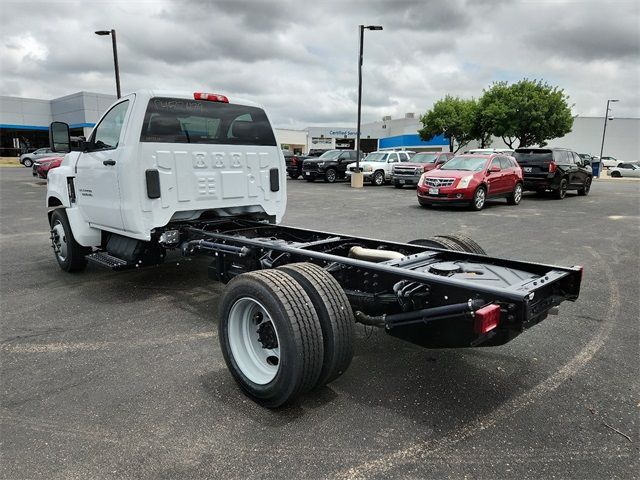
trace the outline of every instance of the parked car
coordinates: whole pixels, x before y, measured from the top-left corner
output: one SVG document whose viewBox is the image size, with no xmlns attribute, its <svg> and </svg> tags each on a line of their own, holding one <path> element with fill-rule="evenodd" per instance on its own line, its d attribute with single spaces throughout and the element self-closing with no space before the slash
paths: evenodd
<svg viewBox="0 0 640 480">
<path fill-rule="evenodd" d="M 33 164 L 33 168 L 32 175 L 44 179 L 46 179 L 50 170 L 56 168 L 60 166 L 64 156 L 54 156 L 40 159 Z"/>
<path fill-rule="evenodd" d="M 593 177 L 591 166 L 586 164 L 576 152 L 562 148 L 518 148 L 513 155 L 523 169 L 524 179 L 524 189 L 542 193 L 550 189 L 557 199 L 564 199 L 568 190 L 576 190 L 579 195 L 588 195 Z"/>
<path fill-rule="evenodd" d="M 408 162 L 415 153 L 411 151 L 377 151 L 369 154 L 365 160 L 360 163 L 360 168 L 363 173 L 364 181 L 370 181 L 372 185 L 379 186 L 387 182 L 391 181 L 392 169 L 398 162 Z M 356 169 L 356 164 L 352 163 L 347 166 L 346 174 L 348 178 Z"/>
<path fill-rule="evenodd" d="M 589 154 L 583 153 L 582 154 L 578 154 L 578 156 L 582 159 L 584 164 L 588 165 L 592 165 L 598 158 L 599 161 L 599 157 L 593 156 Z"/>
<path fill-rule="evenodd" d="M 614 178 L 627 177 L 633 177 L 640 178 L 640 164 L 634 163 L 621 163 L 619 166 L 611 169 L 609 175 Z"/>
<path fill-rule="evenodd" d="M 608 156 L 604 156 L 600 159 L 602 167 L 603 168 L 612 168 L 617 167 L 623 163 L 624 162 L 620 161 L 614 157 Z"/>
<path fill-rule="evenodd" d="M 401 188 L 405 185 L 409 185 L 413 186 L 417 185 L 423 173 L 437 168 L 455 156 L 455 154 L 450 152 L 419 152 L 411 158 L 409 162 L 403 162 L 394 165 L 392 169 L 392 176 L 391 180 L 395 188 Z"/>
<path fill-rule="evenodd" d="M 487 199 L 505 197 L 509 205 L 516 205 L 521 202 L 523 190 L 523 177 L 521 169 L 513 158 L 502 154 L 481 155 L 477 154 L 464 154 L 456 156 L 438 169 L 424 173 L 418 185 L 417 194 L 418 203 L 422 206 L 431 206 L 437 204 L 453 205 L 457 204 L 468 205 L 474 210 L 481 210 L 484 206 Z"/>
<path fill-rule="evenodd" d="M 295 179 L 299 178 L 302 174 L 302 168 L 304 160 L 310 157 L 298 155 L 288 151 L 283 151 L 284 156 L 286 165 L 286 171 L 290 178 Z"/>
<path fill-rule="evenodd" d="M 26 167 L 31 168 L 36 160 L 47 157 L 51 156 L 53 152 L 50 148 L 41 148 L 29 153 L 24 154 L 19 157 L 20 163 Z"/>
<path fill-rule="evenodd" d="M 302 170 L 304 179 L 310 182 L 322 178 L 326 182 L 333 183 L 338 179 L 345 178 L 348 163 L 356 160 L 356 150 L 328 150 L 318 158 L 309 158 L 304 161 Z M 361 158 L 363 157 L 361 152 Z"/>
</svg>

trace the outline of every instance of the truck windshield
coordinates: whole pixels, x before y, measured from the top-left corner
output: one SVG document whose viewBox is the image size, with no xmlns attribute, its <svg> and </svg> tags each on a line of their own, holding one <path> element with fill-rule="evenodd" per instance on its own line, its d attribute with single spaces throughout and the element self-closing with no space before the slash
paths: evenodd
<svg viewBox="0 0 640 480">
<path fill-rule="evenodd" d="M 472 171 L 480 171 L 484 169 L 488 160 L 488 157 L 472 156 L 473 157 L 465 156 L 457 156 L 452 159 L 443 165 L 439 170 L 449 170 Z"/>
<path fill-rule="evenodd" d="M 263 109 L 249 106 L 209 101 L 174 98 L 155 97 L 149 100 L 140 137 L 140 142 L 212 144 L 277 146 L 273 131 Z"/>
<path fill-rule="evenodd" d="M 380 152 L 375 152 L 370 154 L 366 157 L 366 161 L 369 162 L 385 162 L 389 154 Z"/>
<path fill-rule="evenodd" d="M 332 150 L 334 151 L 329 151 L 322 154 L 319 158 L 324 160 L 328 160 L 337 159 L 342 152 L 343 151 L 336 150 Z"/>
<path fill-rule="evenodd" d="M 418 153 L 411 158 L 411 162 L 416 163 L 422 163 L 426 164 L 429 163 L 433 163 L 437 160 L 437 156 L 436 154 L 426 153 Z"/>
</svg>

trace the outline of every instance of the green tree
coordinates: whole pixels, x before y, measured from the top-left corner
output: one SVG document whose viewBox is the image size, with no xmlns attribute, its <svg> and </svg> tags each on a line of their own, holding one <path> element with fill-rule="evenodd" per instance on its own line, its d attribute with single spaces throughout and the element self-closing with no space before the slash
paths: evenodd
<svg viewBox="0 0 640 480">
<path fill-rule="evenodd" d="M 494 136 L 501 137 L 510 148 L 525 147 L 533 145 L 545 146 L 547 140 L 563 136 L 571 131 L 573 120 L 570 108 L 567 102 L 568 97 L 563 90 L 549 85 L 541 80 L 532 80 L 524 79 L 510 86 L 505 82 L 496 82 L 489 89 L 484 91 L 483 96 L 478 100 L 479 114 L 478 123 Z"/>
<path fill-rule="evenodd" d="M 467 100 L 448 95 L 443 99 L 439 100 L 433 105 L 432 109 L 428 111 L 421 117 L 421 122 L 424 127 L 417 132 L 423 140 L 427 141 L 438 135 L 443 134 L 449 139 L 450 152 L 456 152 L 464 146 L 474 139 L 474 129 L 476 109 L 476 100 Z"/>
</svg>

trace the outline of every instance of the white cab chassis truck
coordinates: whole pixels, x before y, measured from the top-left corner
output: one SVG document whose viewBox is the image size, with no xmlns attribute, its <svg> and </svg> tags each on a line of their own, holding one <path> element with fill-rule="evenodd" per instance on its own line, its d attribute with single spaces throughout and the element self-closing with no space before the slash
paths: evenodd
<svg viewBox="0 0 640 480">
<path fill-rule="evenodd" d="M 286 208 L 286 166 L 266 113 L 257 105 L 216 94 L 140 91 L 117 100 L 100 119 L 88 139 L 78 147 L 72 146 L 68 125 L 56 121 L 50 125 L 51 149 L 67 153 L 61 166 L 49 173 L 46 203 L 55 258 L 65 272 L 81 272 L 89 261 L 117 271 L 162 263 L 168 250 L 178 250 L 183 256 L 211 255 L 210 278 L 227 284 L 219 308 L 219 341 L 228 369 L 246 394 L 265 407 L 274 408 L 286 404 L 305 392 L 333 381 L 347 370 L 353 355 L 355 322 L 382 328 L 389 334 L 428 348 L 454 348 L 501 345 L 545 319 L 562 301 L 578 299 L 583 267 L 560 267 L 489 257 L 475 241 L 461 235 L 443 235 L 404 243 L 376 240 L 278 225 Z"/>
</svg>

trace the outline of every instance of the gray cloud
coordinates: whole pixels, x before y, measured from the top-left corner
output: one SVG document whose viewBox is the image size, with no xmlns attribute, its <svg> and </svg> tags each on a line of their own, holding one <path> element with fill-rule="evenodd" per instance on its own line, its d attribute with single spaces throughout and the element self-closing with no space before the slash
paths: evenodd
<svg viewBox="0 0 640 480">
<path fill-rule="evenodd" d="M 620 98 L 615 116 L 640 116 L 640 81 L 637 64 L 640 5 L 636 2 L 557 1 L 536 3 L 504 0 L 389 0 L 350 1 L 324 0 L 319 2 L 222 0 L 176 2 L 143 0 L 135 2 L 42 2 L 7 0 L 3 1 L 3 28 L 0 40 L 0 94 L 48 98 L 80 91 L 114 92 L 113 68 L 109 38 L 93 35 L 94 29 L 117 28 L 122 85 L 125 92 L 141 88 L 218 92 L 264 104 L 275 124 L 300 128 L 315 124 L 353 125 L 356 121 L 358 24 L 383 24 L 383 32 L 366 32 L 363 98 L 363 121 L 379 120 L 384 115 L 402 116 L 408 110 L 420 114 L 445 94 L 480 97 L 483 88 L 498 80 L 516 81 L 524 77 L 541 78 L 566 90 L 578 115 L 601 115 L 607 98 Z"/>
</svg>

